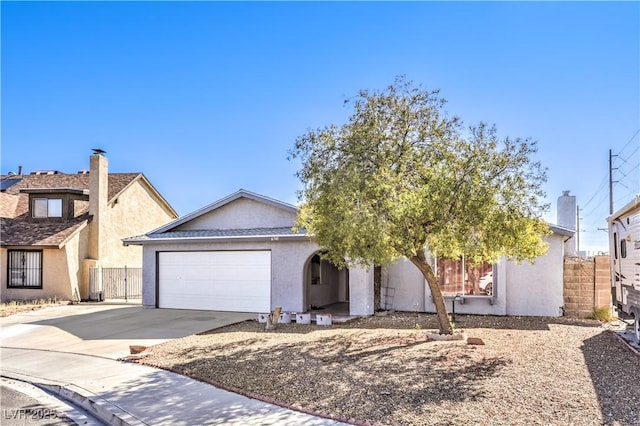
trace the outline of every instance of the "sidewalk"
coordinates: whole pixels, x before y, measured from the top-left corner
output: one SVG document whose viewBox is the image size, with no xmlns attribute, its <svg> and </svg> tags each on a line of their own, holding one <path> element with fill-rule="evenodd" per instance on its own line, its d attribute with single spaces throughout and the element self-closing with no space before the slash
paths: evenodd
<svg viewBox="0 0 640 426">
<path fill-rule="evenodd" d="M 298 412 L 235 394 L 177 374 L 141 365 L 125 363 L 102 357 L 45 350 L 9 348 L 3 347 L 1 351 L 2 376 L 32 383 L 71 400 L 108 424 L 119 425 L 306 425 L 343 425 L 343 423 Z"/>
</svg>

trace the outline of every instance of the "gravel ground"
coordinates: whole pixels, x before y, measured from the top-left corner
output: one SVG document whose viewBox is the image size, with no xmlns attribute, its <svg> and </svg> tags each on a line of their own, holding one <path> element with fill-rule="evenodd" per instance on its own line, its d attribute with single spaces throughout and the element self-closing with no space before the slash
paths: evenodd
<svg viewBox="0 0 640 426">
<path fill-rule="evenodd" d="M 282 323 L 275 331 L 265 332 L 263 324 L 249 321 L 155 346 L 141 363 L 167 369 L 234 390 L 260 395 L 288 406 L 342 419 L 393 425 L 640 425 L 640 357 L 598 322 L 558 318 L 502 317 L 457 315 L 455 325 L 470 337 L 481 338 L 485 345 L 470 345 L 463 342 L 438 342 L 429 340 L 426 335 L 437 328 L 435 316 L 427 314 L 398 313 L 356 320 L 328 327 Z"/>
</svg>

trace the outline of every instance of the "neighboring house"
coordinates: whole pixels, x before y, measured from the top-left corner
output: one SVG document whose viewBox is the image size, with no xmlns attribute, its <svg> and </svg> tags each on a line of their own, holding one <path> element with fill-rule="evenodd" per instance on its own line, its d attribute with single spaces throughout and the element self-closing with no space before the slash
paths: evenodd
<svg viewBox="0 0 640 426">
<path fill-rule="evenodd" d="M 374 313 L 374 268 L 365 269 L 358 267 L 340 270 L 319 257 L 320 248 L 303 232 L 295 233 L 291 230 L 298 212 L 295 206 L 243 190 L 233 194 L 165 225 L 145 235 L 124 239 L 125 245 L 143 245 L 143 305 L 149 307 L 254 312 L 268 312 L 279 306 L 289 312 L 304 312 L 314 307 L 348 301 L 350 315 L 370 315 Z M 459 312 L 506 315 L 562 315 L 563 297 L 563 244 L 574 232 L 561 227 L 551 226 L 553 233 L 549 238 L 549 253 L 537 259 L 535 265 L 504 262 L 494 265 L 484 265 L 461 274 L 461 261 L 440 261 L 438 266 L 443 287 L 451 296 L 461 294 Z M 417 268 L 407 260 L 401 260 L 383 270 L 381 307 L 396 310 L 433 312 L 435 308 L 424 280 Z"/>
<path fill-rule="evenodd" d="M 127 247 L 122 244 L 123 237 L 151 230 L 177 217 L 176 212 L 156 190 L 142 173 L 108 173 L 108 161 L 104 155 L 97 153 L 90 156 L 90 170 L 72 174 L 50 171 L 34 172 L 26 175 L 18 174 L 2 176 L 0 198 L 1 231 L 0 238 L 0 261 L 5 272 L 1 274 L 0 296 L 2 300 L 33 299 L 54 297 L 64 300 L 78 300 L 89 298 L 89 270 L 93 267 L 140 267 L 142 263 L 142 250 L 138 247 Z"/>
</svg>

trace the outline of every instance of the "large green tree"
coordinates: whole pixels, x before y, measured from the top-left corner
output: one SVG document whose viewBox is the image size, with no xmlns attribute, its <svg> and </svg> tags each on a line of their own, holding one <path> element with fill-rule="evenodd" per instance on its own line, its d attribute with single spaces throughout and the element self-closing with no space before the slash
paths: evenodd
<svg viewBox="0 0 640 426">
<path fill-rule="evenodd" d="M 300 196 L 302 203 L 297 226 L 305 229 L 324 250 L 324 256 L 337 266 L 387 264 L 401 257 L 407 257 L 424 275 L 435 304 L 441 334 L 451 334 L 453 330 L 436 276 L 425 250 L 440 257 L 457 258 L 463 255 L 472 262 L 497 262 L 503 256 L 520 261 L 533 259 L 545 253 L 548 247 L 543 238 L 549 233 L 549 226 L 541 219 L 546 207 L 541 186 L 545 179 L 544 169 L 531 157 L 536 151 L 536 142 L 529 139 L 499 138 L 494 127 L 482 124 L 465 129 L 457 117 L 448 117 L 443 108 L 445 103 L 437 91 L 429 91 L 399 76 L 392 85 L 382 91 L 362 90 L 353 98 L 344 102 L 354 107 L 348 123 L 340 126 L 332 125 L 309 131 L 297 139 L 290 154 L 301 161 L 302 166 L 297 174 L 303 184 Z"/>
</svg>

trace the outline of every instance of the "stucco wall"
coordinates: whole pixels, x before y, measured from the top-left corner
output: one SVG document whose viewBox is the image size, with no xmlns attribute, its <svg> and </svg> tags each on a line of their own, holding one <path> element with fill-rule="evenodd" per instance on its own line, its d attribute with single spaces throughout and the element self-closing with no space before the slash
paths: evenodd
<svg viewBox="0 0 640 426">
<path fill-rule="evenodd" d="M 109 204 L 102 220 L 106 220 L 106 237 L 104 257 L 98 261 L 102 267 L 142 267 L 142 248 L 138 246 L 123 246 L 122 239 L 133 236 L 142 235 L 171 221 L 174 217 L 158 203 L 146 184 L 143 184 L 141 180 L 137 180 L 131 185 L 118 198 L 117 202 Z"/>
<path fill-rule="evenodd" d="M 315 244 L 305 241 L 296 241 L 292 242 L 254 242 L 232 243 L 184 243 L 157 245 L 144 245 L 143 274 L 143 307 L 156 307 L 156 254 L 161 251 L 196 251 L 219 250 L 270 250 L 272 266 L 271 310 L 280 305 L 284 311 L 300 312 L 304 311 L 305 264 L 309 257 L 319 249 Z"/>
<path fill-rule="evenodd" d="M 494 297 L 475 296 L 465 296 L 464 303 L 456 303 L 455 309 L 457 313 L 492 315 L 555 316 L 560 316 L 563 303 L 563 237 L 555 234 L 548 237 L 549 247 L 547 254 L 537 259 L 533 265 L 528 262 L 518 264 L 504 260 L 494 266 Z M 422 275 L 410 261 L 403 259 L 384 269 L 382 285 L 392 289 L 393 299 L 391 308 L 400 311 L 414 311 L 435 312 L 435 306 L 431 298 L 431 294 Z M 446 298 L 447 308 L 451 311 L 453 306 L 451 298 Z M 385 307 L 385 298 L 381 302 Z"/>
<path fill-rule="evenodd" d="M 366 268 L 353 266 L 349 268 L 350 292 L 350 315 L 361 315 L 363 316 L 374 314 L 374 291 L 373 287 L 374 273 L 374 267 Z"/>
<path fill-rule="evenodd" d="M 507 292 L 507 315 L 540 316 L 561 316 L 564 303 L 563 294 L 563 266 L 564 262 L 563 241 L 560 235 L 555 234 L 547 239 L 549 243 L 549 252 L 544 256 L 537 258 L 533 265 L 528 262 L 518 264 L 511 262 L 507 263 L 506 272 L 508 285 Z"/>
<path fill-rule="evenodd" d="M 44 249 L 42 253 L 42 289 L 18 288 L 7 288 L 7 274 L 5 268 L 3 268 L 2 279 L 2 291 L 1 298 L 3 301 L 10 300 L 28 300 L 52 298 L 56 298 L 60 300 L 72 300 L 72 288 L 68 269 L 67 254 L 66 249 Z M 7 265 L 8 250 L 3 248 L 2 251 L 2 264 Z"/>
<path fill-rule="evenodd" d="M 325 306 L 340 301 L 339 295 L 340 285 L 340 279 L 341 273 L 332 265 L 325 261 L 321 261 L 321 283 L 316 285 L 308 284 L 308 294 L 309 304 L 316 306 Z M 306 283 L 310 283 L 310 277 L 307 277 Z M 309 268 L 307 268 L 307 272 L 309 273 Z"/>
<path fill-rule="evenodd" d="M 402 311 L 425 312 L 425 294 L 426 288 L 424 279 L 422 273 L 408 259 L 400 259 L 395 263 L 383 269 L 382 288 L 382 307 Z M 388 292 L 389 296 L 385 297 Z"/>
<path fill-rule="evenodd" d="M 246 198 L 239 198 L 206 214 L 195 218 L 175 228 L 176 231 L 215 229 L 247 229 L 267 227 L 291 227 L 296 219 L 296 214 L 277 207 Z"/>
</svg>

